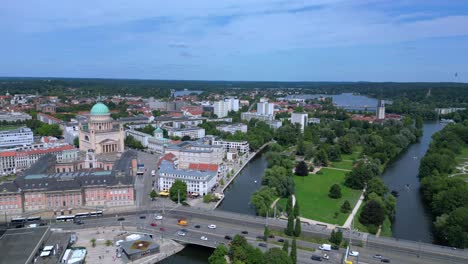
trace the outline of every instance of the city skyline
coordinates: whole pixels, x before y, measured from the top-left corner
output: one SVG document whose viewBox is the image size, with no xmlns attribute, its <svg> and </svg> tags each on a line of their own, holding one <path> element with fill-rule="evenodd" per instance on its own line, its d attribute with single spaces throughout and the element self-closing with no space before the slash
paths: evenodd
<svg viewBox="0 0 468 264">
<path fill-rule="evenodd" d="M 0 31 L 6 39 L 0 45 L 3 59 L 0 63 L 0 76 L 27 77 L 127 78 L 132 79 L 228 80 L 263 81 L 325 81 L 468 82 L 468 63 L 460 55 L 468 52 L 468 4 L 458 3 L 441 3 L 437 1 L 343 1 L 259 1 L 243 0 L 218 2 L 208 1 L 187 2 L 175 1 L 140 1 L 130 6 L 123 1 L 113 1 L 111 6 L 105 1 L 83 1 L 71 4 L 58 1 L 49 1 L 47 5 L 41 5 L 40 1 L 27 2 L 17 1 L 3 4 L 0 21 Z"/>
</svg>

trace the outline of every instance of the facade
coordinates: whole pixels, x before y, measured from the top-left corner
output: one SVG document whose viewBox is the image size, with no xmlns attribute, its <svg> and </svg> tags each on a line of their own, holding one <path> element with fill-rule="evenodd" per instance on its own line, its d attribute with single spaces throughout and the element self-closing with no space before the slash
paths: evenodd
<svg viewBox="0 0 468 264">
<path fill-rule="evenodd" d="M 126 206 L 134 204 L 134 198 L 133 177 L 121 175 L 113 171 L 108 171 L 84 172 L 80 172 L 49 174 L 32 174 L 19 177 L 13 181 L 0 183 L 0 205 L 7 214 L 15 214 L 32 211 L 41 210 L 47 210 L 62 211 L 84 206 L 101 207 Z"/>
<path fill-rule="evenodd" d="M 42 113 L 38 113 L 37 115 L 37 119 L 42 122 L 51 125 L 55 124 L 62 125 L 64 123 L 63 121 L 50 115 Z"/>
<path fill-rule="evenodd" d="M 282 126 L 282 122 L 281 120 L 277 120 L 273 119 L 274 120 L 268 120 L 264 122 L 268 125 L 269 125 L 270 128 L 277 129 L 281 127 Z"/>
<path fill-rule="evenodd" d="M 46 148 L 36 149 L 17 151 L 8 151 L 0 152 L 0 173 L 15 173 L 19 170 L 27 169 L 33 164 L 38 161 L 41 157 L 47 154 L 51 154 L 55 156 L 58 162 L 75 161 L 78 157 L 78 150 L 72 146 L 68 145 L 60 146 Z"/>
<path fill-rule="evenodd" d="M 4 121 L 9 122 L 23 121 L 32 119 L 32 117 L 28 114 L 20 112 L 0 112 L 0 122 Z"/>
<path fill-rule="evenodd" d="M 240 123 L 238 124 L 236 124 L 220 125 L 215 128 L 220 131 L 225 132 L 232 134 L 234 134 L 239 131 L 240 132 L 246 133 L 248 128 L 247 125 Z"/>
<path fill-rule="evenodd" d="M 0 131 L 0 149 L 3 148 L 9 148 L 17 146 L 24 146 L 31 145 L 34 141 L 33 137 L 33 133 L 31 129 L 26 127 L 10 130 Z"/>
<path fill-rule="evenodd" d="M 45 113 L 55 113 L 56 111 L 56 105 L 54 104 L 39 104 L 36 106 L 36 110 L 41 111 Z"/>
<path fill-rule="evenodd" d="M 201 138 L 205 136 L 205 130 L 204 128 L 194 127 L 187 127 L 185 128 L 167 128 L 169 137 L 170 136 L 179 137 L 181 138 L 185 136 L 189 136 L 192 139 L 196 139 Z"/>
<path fill-rule="evenodd" d="M 219 146 L 204 144 L 199 142 L 193 141 L 185 141 L 178 144 L 169 145 L 165 150 L 165 154 L 173 154 L 178 160 L 179 164 L 179 168 L 188 168 L 190 163 L 194 163 L 217 164 L 217 165 L 221 164 L 225 155 L 225 151 L 223 146 Z"/>
<path fill-rule="evenodd" d="M 79 144 L 80 150 L 85 152 L 92 151 L 97 154 L 110 153 L 122 153 L 124 150 L 124 140 L 125 134 L 122 125 L 111 118 L 109 110 L 103 103 L 99 102 L 93 106 L 90 113 L 89 120 L 87 123 L 80 123 L 79 129 Z"/>
<path fill-rule="evenodd" d="M 227 116 L 230 108 L 230 104 L 229 103 L 222 100 L 215 102 L 213 106 L 214 106 L 214 113 L 218 118 L 222 118 Z"/>
<path fill-rule="evenodd" d="M 249 121 L 252 119 L 257 119 L 263 121 L 269 121 L 274 120 L 274 116 L 272 115 L 265 115 L 256 113 L 248 112 L 243 112 L 245 113 L 241 113 L 241 119 L 244 120 Z"/>
<path fill-rule="evenodd" d="M 272 103 L 264 102 L 261 102 L 257 103 L 257 114 L 262 115 L 274 115 L 274 104 Z"/>
<path fill-rule="evenodd" d="M 462 111 L 466 109 L 464 108 L 436 108 L 435 110 L 439 115 L 443 115 L 452 113 L 458 111 Z M 1 121 L 1 117 L 0 119 Z"/>
<path fill-rule="evenodd" d="M 78 138 L 79 136 L 79 126 L 77 125 L 72 125 L 64 127 L 64 136 L 65 142 L 73 146 L 75 138 Z"/>
<path fill-rule="evenodd" d="M 379 100 L 378 103 L 376 114 L 376 118 L 379 120 L 385 119 L 385 105 L 384 100 Z"/>
<path fill-rule="evenodd" d="M 233 98 L 226 98 L 224 101 L 228 104 L 228 108 L 231 109 L 228 111 L 235 111 L 235 112 L 239 111 L 239 99 Z"/>
<path fill-rule="evenodd" d="M 165 148 L 169 145 L 170 140 L 163 137 L 163 133 L 162 129 L 158 127 L 154 132 L 154 136 L 152 136 L 142 132 L 134 130 L 126 130 L 126 136 L 131 135 L 136 140 L 142 143 L 143 146 L 148 148 L 149 150 L 154 151 L 158 153 L 163 153 Z"/>
<path fill-rule="evenodd" d="M 299 124 L 300 126 L 301 131 L 303 132 L 305 127 L 308 123 L 308 114 L 306 113 L 292 113 L 291 116 L 291 123 L 295 124 Z"/>
<path fill-rule="evenodd" d="M 217 140 L 213 140 L 212 144 L 215 146 L 222 146 L 225 150 L 227 152 L 234 150 L 235 150 L 239 153 L 248 153 L 250 150 L 250 146 L 248 142 L 246 141 L 237 141 Z"/>
<path fill-rule="evenodd" d="M 199 195 L 205 195 L 211 192 L 217 181 L 217 172 L 206 170 L 208 171 L 204 171 L 183 169 L 176 168 L 173 163 L 163 160 L 160 165 L 159 174 L 158 185 L 160 191 L 166 191 L 170 189 L 173 183 L 177 180 L 181 180 L 187 184 L 187 191 L 192 194 L 195 193 Z"/>
</svg>

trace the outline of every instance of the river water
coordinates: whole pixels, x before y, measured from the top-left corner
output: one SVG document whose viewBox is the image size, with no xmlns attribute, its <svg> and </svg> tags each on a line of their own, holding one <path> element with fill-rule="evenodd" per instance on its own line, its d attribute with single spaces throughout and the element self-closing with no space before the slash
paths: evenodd
<svg viewBox="0 0 468 264">
<path fill-rule="evenodd" d="M 430 144 L 432 135 L 443 128 L 444 124 L 433 122 L 431 123 L 425 123 L 423 128 L 424 133 L 420 141 L 410 146 L 407 151 L 403 154 L 387 168 L 382 177 L 389 190 L 395 190 L 399 192 L 397 199 L 396 214 L 395 220 L 392 226 L 393 236 L 396 238 L 432 243 L 431 228 L 431 217 L 424 207 L 419 190 L 420 185 L 418 175 L 420 160 L 425 154 Z"/>
</svg>

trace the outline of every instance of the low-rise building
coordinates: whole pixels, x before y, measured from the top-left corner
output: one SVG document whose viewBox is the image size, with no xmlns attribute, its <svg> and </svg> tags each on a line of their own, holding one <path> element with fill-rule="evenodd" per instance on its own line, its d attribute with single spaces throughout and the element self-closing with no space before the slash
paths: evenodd
<svg viewBox="0 0 468 264">
<path fill-rule="evenodd" d="M 178 144 L 173 144 L 168 146 L 165 150 L 167 154 L 171 153 L 178 159 L 180 168 L 188 168 L 190 163 L 194 163 L 217 164 L 217 165 L 221 164 L 225 155 L 225 150 L 223 146 L 210 145 L 199 142 L 193 141 L 185 141 Z"/>
<path fill-rule="evenodd" d="M 160 191 L 166 191 L 170 189 L 173 183 L 177 180 L 181 180 L 187 184 L 187 191 L 192 194 L 205 195 L 209 193 L 213 188 L 217 182 L 217 172 L 212 171 L 208 170 L 204 171 L 196 170 L 184 169 L 180 169 L 174 166 L 174 164 L 168 161 L 164 160 L 160 164 L 158 184 Z"/>
<path fill-rule="evenodd" d="M 249 141 L 231 141 L 219 139 L 220 140 L 213 140 L 212 143 L 215 146 L 221 146 L 226 150 L 224 151 L 228 152 L 232 150 L 235 150 L 239 153 L 243 153 L 241 154 L 248 153 L 250 150 L 250 146 L 248 142 Z"/>
<path fill-rule="evenodd" d="M 21 112 L 0 112 L 0 122 L 4 121 L 9 122 L 23 121 L 32 119 L 32 117 L 28 114 Z"/>
<path fill-rule="evenodd" d="M 246 133 L 248 129 L 247 125 L 245 124 L 239 123 L 237 124 L 233 124 L 219 125 L 215 128 L 220 131 L 225 132 L 232 134 L 234 134 L 239 131 L 240 132 Z"/>
<path fill-rule="evenodd" d="M 181 138 L 185 136 L 189 136 L 192 139 L 196 139 L 201 138 L 205 136 L 205 130 L 204 128 L 196 127 L 175 128 L 168 128 L 166 127 L 168 131 L 168 135 L 171 136 L 175 137 L 179 137 Z"/>
<path fill-rule="evenodd" d="M 64 121 L 53 116 L 46 114 L 42 113 L 38 113 L 37 115 L 37 119 L 42 122 L 50 125 L 54 124 L 63 125 L 64 123 Z"/>
<path fill-rule="evenodd" d="M 0 131 L 0 149 L 3 148 L 9 148 L 17 146 L 24 146 L 31 145 L 34 141 L 33 137 L 33 133 L 31 129 L 26 127 L 10 130 Z"/>
<path fill-rule="evenodd" d="M 263 121 L 269 121 L 274 120 L 274 115 L 258 114 L 259 113 L 247 112 L 243 112 L 245 113 L 241 113 L 241 119 L 244 120 L 249 121 L 252 119 L 257 119 Z"/>
</svg>

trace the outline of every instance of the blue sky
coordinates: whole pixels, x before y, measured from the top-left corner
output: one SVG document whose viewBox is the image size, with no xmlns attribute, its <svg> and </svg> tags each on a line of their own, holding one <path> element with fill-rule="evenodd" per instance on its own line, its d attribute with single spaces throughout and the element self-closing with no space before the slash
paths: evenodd
<svg viewBox="0 0 468 264">
<path fill-rule="evenodd" d="M 74 1 L 52 0 L 2 0 L 0 7 L 0 76 L 73 77 L 222 80 L 323 81 L 453 81 L 468 82 L 468 0 L 462 0 L 280 0 L 86 0 Z"/>
</svg>

